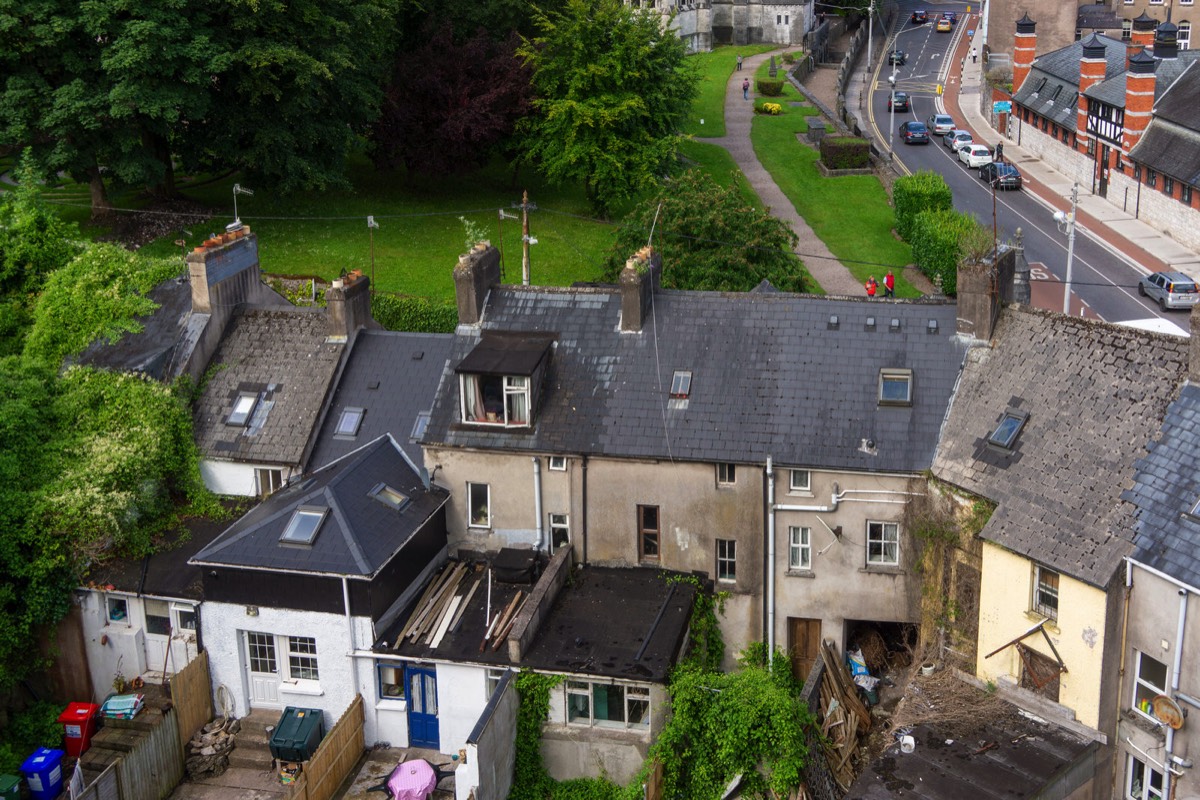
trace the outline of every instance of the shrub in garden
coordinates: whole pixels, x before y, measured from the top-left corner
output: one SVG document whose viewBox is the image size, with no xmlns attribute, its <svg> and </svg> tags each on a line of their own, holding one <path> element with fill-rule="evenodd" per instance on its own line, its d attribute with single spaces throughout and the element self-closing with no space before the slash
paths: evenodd
<svg viewBox="0 0 1200 800">
<path fill-rule="evenodd" d="M 426 298 L 385 294 L 376 294 L 372 300 L 372 317 L 388 330 L 433 333 L 450 333 L 454 331 L 458 321 L 456 302 L 441 300 L 431 300 Z"/>
<path fill-rule="evenodd" d="M 821 139 L 820 144 L 821 162 L 829 169 L 861 169 L 870 167 L 870 146 L 867 140 L 854 137 L 834 137 L 828 136 Z"/>
<path fill-rule="evenodd" d="M 759 79 L 757 82 L 757 91 L 760 95 L 774 97 L 782 96 L 783 92 L 783 80 L 777 79 Z"/>
<path fill-rule="evenodd" d="M 796 57 L 794 53 L 790 52 L 785 52 L 782 56 L 783 63 L 791 65 L 795 63 Z"/>
<path fill-rule="evenodd" d="M 779 115 L 782 110 L 781 104 L 768 102 L 764 102 L 755 110 L 759 113 L 762 113 L 770 115 Z"/>
<path fill-rule="evenodd" d="M 964 247 L 991 236 L 974 216 L 949 209 L 924 210 L 916 216 L 912 226 L 911 244 L 915 263 L 923 273 L 941 287 L 946 295 L 956 295 L 958 265 L 964 254 Z"/>
<path fill-rule="evenodd" d="M 919 213 L 926 210 L 940 210 L 952 208 L 952 192 L 941 175 L 931 171 L 921 171 L 912 175 L 899 178 L 894 183 L 892 197 L 896 218 L 896 230 L 904 240 L 911 242 L 913 222 Z"/>
</svg>

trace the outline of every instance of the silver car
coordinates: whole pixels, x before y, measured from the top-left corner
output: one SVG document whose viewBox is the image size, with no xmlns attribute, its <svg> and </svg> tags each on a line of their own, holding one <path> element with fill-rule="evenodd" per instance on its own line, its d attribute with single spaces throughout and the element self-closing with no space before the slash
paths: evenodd
<svg viewBox="0 0 1200 800">
<path fill-rule="evenodd" d="M 932 114 L 927 121 L 927 126 L 933 135 L 941 136 L 955 129 L 956 125 L 952 117 L 945 114 Z"/>
<path fill-rule="evenodd" d="M 973 143 L 973 139 L 972 135 L 969 131 L 958 129 L 954 129 L 947 133 L 943 137 L 943 142 L 944 146 L 956 153 L 962 147 Z"/>
<path fill-rule="evenodd" d="M 1162 310 L 1173 309 L 1189 309 L 1200 301 L 1200 292 L 1194 279 L 1182 272 L 1155 272 L 1140 279 L 1138 286 L 1139 295 L 1153 299 L 1157 302 Z"/>
</svg>

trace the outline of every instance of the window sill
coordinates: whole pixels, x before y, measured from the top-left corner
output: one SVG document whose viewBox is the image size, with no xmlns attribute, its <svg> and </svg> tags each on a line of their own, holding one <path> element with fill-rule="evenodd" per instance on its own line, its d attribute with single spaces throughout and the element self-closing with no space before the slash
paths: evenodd
<svg viewBox="0 0 1200 800">
<path fill-rule="evenodd" d="M 318 683 L 311 681 L 285 681 L 280 683 L 278 691 L 285 694 L 301 695 L 318 697 L 325 694 Z"/>
<path fill-rule="evenodd" d="M 816 576 L 814 572 L 810 569 L 796 568 L 788 568 L 785 574 L 787 577 L 810 578 L 815 578 Z"/>
<path fill-rule="evenodd" d="M 859 569 L 860 573 L 868 573 L 894 575 L 901 575 L 905 573 L 904 569 L 898 565 L 888 565 L 876 564 L 874 565 L 868 565 Z"/>
<path fill-rule="evenodd" d="M 789 490 L 786 494 L 787 496 L 792 497 L 815 498 L 815 494 L 810 490 Z"/>
<path fill-rule="evenodd" d="M 375 709 L 380 711 L 399 712 L 407 712 L 407 701 L 403 699 L 382 697 L 375 703 Z"/>
<path fill-rule="evenodd" d="M 1061 631 L 1055 619 L 1049 618 L 1039 613 L 1032 611 L 1025 611 L 1026 618 L 1035 623 L 1044 621 L 1044 629 L 1050 633 L 1061 634 Z"/>
</svg>

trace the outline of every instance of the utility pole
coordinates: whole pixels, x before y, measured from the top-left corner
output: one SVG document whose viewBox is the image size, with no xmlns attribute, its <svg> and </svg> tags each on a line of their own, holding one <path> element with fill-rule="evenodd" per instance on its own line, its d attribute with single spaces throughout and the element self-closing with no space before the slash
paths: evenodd
<svg viewBox="0 0 1200 800">
<path fill-rule="evenodd" d="M 372 214 L 367 217 L 367 226 L 369 231 L 370 243 L 371 273 L 371 283 L 370 290 L 373 297 L 376 290 L 375 265 L 375 258 L 373 242 L 373 231 L 379 227 Z"/>
<path fill-rule="evenodd" d="M 1070 302 L 1075 234 L 1076 211 L 1078 196 L 1078 184 L 1074 182 L 1071 194 L 1071 211 L 1068 213 L 1060 211 L 1056 211 L 1053 218 L 1060 226 L 1064 226 L 1068 237 L 1068 250 L 1066 268 L 1066 280 L 1064 290 L 1063 313 L 1070 316 Z"/>
<path fill-rule="evenodd" d="M 498 229 L 499 249 L 501 264 L 501 280 L 504 281 L 506 277 L 506 268 L 504 251 L 503 228 L 503 222 L 506 220 L 516 220 L 518 217 L 514 214 L 509 214 L 502 209 L 498 209 Z"/>
<path fill-rule="evenodd" d="M 522 209 L 522 241 L 523 245 L 522 264 L 522 285 L 530 285 L 530 245 L 537 243 L 537 239 L 530 236 L 529 211 L 537 209 L 536 204 L 531 204 L 528 199 L 528 193 L 525 189 L 522 196 L 522 204 L 513 207 Z"/>
</svg>

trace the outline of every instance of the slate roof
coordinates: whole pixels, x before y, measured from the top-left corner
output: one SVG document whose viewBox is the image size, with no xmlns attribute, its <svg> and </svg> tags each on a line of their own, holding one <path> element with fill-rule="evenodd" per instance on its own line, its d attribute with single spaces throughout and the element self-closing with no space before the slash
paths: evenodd
<svg viewBox="0 0 1200 800">
<path fill-rule="evenodd" d="M 352 453 L 306 476 L 303 480 L 268 497 L 230 527 L 220 537 L 194 556 L 190 564 L 231 566 L 274 571 L 330 574 L 369 579 L 393 559 L 405 544 L 448 500 L 448 493 L 436 486 L 425 489 L 417 469 L 391 437 L 383 436 Z M 302 506 L 328 511 L 310 547 L 281 544 L 280 538 L 297 509 Z M 409 503 L 398 510 L 369 495 L 381 483 L 409 497 Z"/>
<path fill-rule="evenodd" d="M 1200 587 L 1200 518 L 1190 513 L 1200 499 L 1200 385 L 1184 385 L 1179 396 L 1168 409 L 1159 440 L 1152 443 L 1149 455 L 1137 462 L 1133 487 L 1123 496 L 1135 506 L 1134 517 L 1135 546 L 1132 559 L 1194 587 Z"/>
<path fill-rule="evenodd" d="M 1200 160 L 1195 156 L 1200 150 L 1200 67 L 1194 59 L 1157 99 L 1151 120 L 1144 134 L 1130 152 L 1128 159 L 1194 187 L 1200 187 Z M 1200 51 L 1189 51 L 1195 58 L 1200 58 Z M 1164 82 L 1160 76 L 1159 86 Z"/>
<path fill-rule="evenodd" d="M 991 348 L 975 348 L 968 355 L 960 384 L 951 406 L 933 468 L 936 477 L 997 502 L 997 508 L 980 536 L 985 539 L 1093 585 L 1104 587 L 1131 546 L 1132 533 L 1123 521 L 1128 509 L 1120 493 L 1132 483 L 1134 461 L 1143 455 L 1186 371 L 1188 340 L 1026 308 L 1008 307 L 1002 313 Z M 986 440 L 1008 408 L 1030 414 L 1010 453 L 988 447 Z"/>
<path fill-rule="evenodd" d="M 560 591 L 518 666 L 564 673 L 663 683 L 674 664 L 688 627 L 695 590 L 689 583 L 669 583 L 663 579 L 674 572 L 644 568 L 609 568 L 590 565 L 575 573 Z M 504 666 L 510 665 L 506 643 L 496 650 L 479 648 L 487 628 L 487 573 L 480 571 L 463 583 L 482 577 L 483 582 L 472 597 L 458 627 L 445 635 L 438 648 L 405 640 L 398 649 L 392 647 L 413 611 L 403 615 L 374 649 L 407 657 Z M 519 589 L 528 593 L 532 587 L 493 582 L 491 604 L 493 614 L 510 602 Z"/>
<path fill-rule="evenodd" d="M 473 448 L 629 457 L 761 463 L 770 455 L 780 464 L 875 471 L 915 472 L 928 468 L 966 345 L 954 336 L 956 308 L 945 301 L 889 302 L 771 293 L 736 294 L 659 290 L 641 333 L 620 333 L 620 294 L 615 288 L 565 289 L 502 286 L 491 290 L 481 330 L 543 331 L 557 336 L 531 429 L 499 430 L 461 425 L 456 367 L 480 339 L 481 328 L 460 325 L 424 443 Z M 913 369 L 914 401 L 911 407 L 882 406 L 877 403 L 881 368 Z M 692 371 L 691 393 L 685 408 L 668 408 L 668 395 L 675 370 Z M 875 452 L 865 452 L 863 440 L 873 440 Z M 927 333 L 930 320 L 937 321 L 937 334 Z M 899 331 L 890 330 L 891 319 L 899 320 Z M 866 329 L 867 317 L 875 318 L 875 328 Z M 830 328 L 831 316 L 840 320 L 836 330 Z"/>
<path fill-rule="evenodd" d="M 418 414 L 432 410 L 434 398 L 448 358 L 453 337 L 448 334 L 404 333 L 362 329 L 355 338 L 337 383 L 337 388 L 308 462 L 315 467 L 323 466 L 384 434 L 391 434 L 415 465 L 423 464 L 421 448 L 412 435 Z M 357 434 L 354 438 L 334 435 L 342 412 L 349 406 L 366 409 Z"/>
<path fill-rule="evenodd" d="M 1065 47 L 1040 56 L 1034 61 L 1030 73 L 1014 95 L 1014 102 L 1072 131 L 1076 129 L 1077 105 L 1083 42 L 1077 41 Z M 1095 33 L 1095 38 L 1105 46 L 1106 63 L 1105 80 L 1125 71 L 1126 46 L 1123 41 Z"/>
<path fill-rule="evenodd" d="M 235 313 L 209 366 L 207 383 L 194 413 L 194 433 L 201 456 L 217 459 L 301 466 L 345 345 L 326 342 L 329 321 L 321 310 L 249 308 Z M 240 392 L 258 393 L 260 399 L 247 425 L 229 426 L 226 421 Z"/>
<path fill-rule="evenodd" d="M 1156 103 L 1176 84 L 1178 79 L 1195 63 L 1200 59 L 1200 50 L 1180 51 L 1177 58 L 1159 61 L 1155 70 L 1155 93 Z M 1116 107 L 1124 108 L 1126 99 L 1126 77 L 1128 72 L 1123 70 L 1117 75 L 1092 85 L 1084 94 Z M 1195 106 L 1187 106 L 1181 103 L 1177 106 L 1178 111 L 1186 115 L 1189 120 L 1183 124 L 1189 125 L 1194 130 L 1200 130 L 1200 114 Z M 1193 69 L 1189 82 L 1200 80 Z M 1159 112 L 1156 104 L 1154 112 L 1157 116 Z"/>
</svg>

